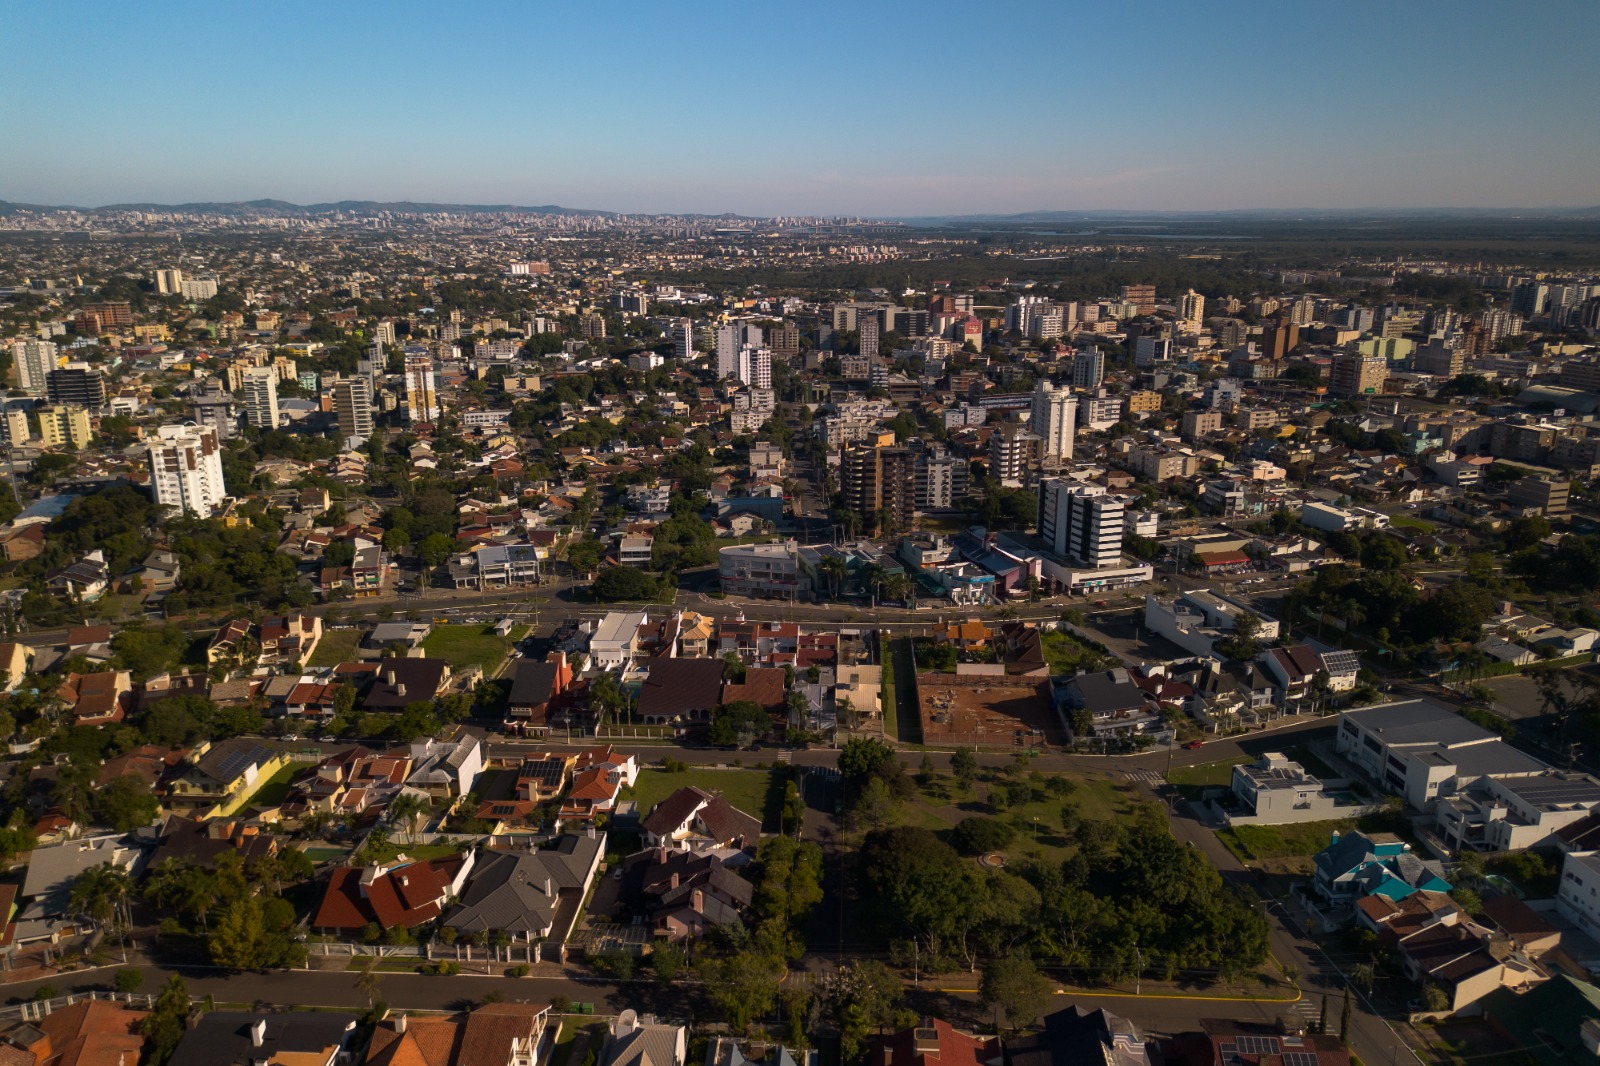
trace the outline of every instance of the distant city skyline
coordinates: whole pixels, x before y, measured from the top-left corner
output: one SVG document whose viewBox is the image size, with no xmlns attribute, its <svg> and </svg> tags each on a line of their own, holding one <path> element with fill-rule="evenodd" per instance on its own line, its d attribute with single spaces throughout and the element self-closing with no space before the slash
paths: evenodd
<svg viewBox="0 0 1600 1066">
<path fill-rule="evenodd" d="M 0 200 L 55 204 L 366 200 L 561 206 L 622 212 L 902 217 L 1043 211 L 1585 207 L 1600 205 L 1600 140 L 1592 117 L 1600 21 L 1582 0 L 1512 7 L 1487 1 L 1393 5 L 1358 0 L 1330 8 L 1262 3 L 1111 5 L 1028 3 L 985 5 L 820 2 L 786 7 L 477 3 L 465 5 L 280 3 L 269 10 L 178 2 L 152 9 L 106 5 L 91 16 L 56 3 L 19 0 L 3 16 L 9 44 L 0 87 L 16 105 L 0 112 Z"/>
</svg>

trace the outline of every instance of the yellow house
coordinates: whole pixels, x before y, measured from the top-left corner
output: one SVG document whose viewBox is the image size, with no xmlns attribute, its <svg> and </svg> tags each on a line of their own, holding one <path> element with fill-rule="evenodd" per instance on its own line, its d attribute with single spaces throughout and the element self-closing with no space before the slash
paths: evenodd
<svg viewBox="0 0 1600 1066">
<path fill-rule="evenodd" d="M 248 738 L 236 737 L 213 744 L 203 744 L 190 754 L 184 770 L 170 785 L 167 798 L 168 806 L 185 812 L 202 812 L 198 816 L 204 818 L 226 817 L 235 813 L 248 804 L 260 787 L 291 762 L 286 751 L 273 751 Z"/>
</svg>

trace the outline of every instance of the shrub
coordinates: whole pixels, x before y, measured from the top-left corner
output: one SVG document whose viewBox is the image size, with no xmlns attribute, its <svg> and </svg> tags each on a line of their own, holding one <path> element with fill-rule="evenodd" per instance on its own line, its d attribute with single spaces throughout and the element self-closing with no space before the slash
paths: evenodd
<svg viewBox="0 0 1600 1066">
<path fill-rule="evenodd" d="M 526 964 L 520 964 L 507 970 L 507 976 L 517 978 L 527 977 L 531 970 L 530 966 Z"/>
<path fill-rule="evenodd" d="M 995 818 L 976 816 L 963 819 L 952 830 L 951 841 L 960 852 L 970 855 L 977 855 L 999 850 L 1010 844 L 1014 836 L 1014 831 L 1011 826 Z"/>
</svg>

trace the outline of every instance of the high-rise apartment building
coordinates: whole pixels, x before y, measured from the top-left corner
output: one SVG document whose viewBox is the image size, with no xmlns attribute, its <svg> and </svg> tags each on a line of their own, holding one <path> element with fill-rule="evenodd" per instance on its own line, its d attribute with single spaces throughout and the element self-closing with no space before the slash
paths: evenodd
<svg viewBox="0 0 1600 1066">
<path fill-rule="evenodd" d="M 47 375 L 58 366 L 58 349 L 55 343 L 42 340 L 22 340 L 12 344 L 12 353 L 19 389 L 29 392 L 42 393 L 46 390 Z"/>
<path fill-rule="evenodd" d="M 605 318 L 598 314 L 591 313 L 583 316 L 580 322 L 580 333 L 583 338 L 590 341 L 605 339 L 607 335 L 607 330 Z"/>
<path fill-rule="evenodd" d="M 1124 285 L 1121 290 L 1121 302 L 1134 305 L 1135 315 L 1147 315 L 1154 314 L 1156 309 L 1156 291 L 1154 285 L 1146 284 Z"/>
<path fill-rule="evenodd" d="M 1076 421 L 1077 398 L 1066 388 L 1058 389 L 1050 381 L 1040 380 L 1031 399 L 1029 430 L 1039 439 L 1039 459 L 1053 465 L 1072 459 Z"/>
<path fill-rule="evenodd" d="M 53 404 L 36 408 L 35 413 L 39 422 L 41 440 L 46 447 L 59 446 L 86 447 L 92 438 L 92 430 L 88 414 L 84 407 L 76 404 Z"/>
<path fill-rule="evenodd" d="M 1358 352 L 1346 352 L 1335 356 L 1332 363 L 1329 382 L 1329 391 L 1331 395 L 1348 397 L 1381 393 L 1388 375 L 1388 362 L 1382 355 L 1365 355 Z"/>
<path fill-rule="evenodd" d="M 762 330 L 747 323 L 728 323 L 717 328 L 715 336 L 715 348 L 717 363 L 717 376 L 719 380 L 731 377 L 745 378 L 741 375 L 741 350 L 746 347 L 757 348 L 762 347 Z"/>
<path fill-rule="evenodd" d="M 215 277 L 200 277 L 198 278 L 183 278 L 179 287 L 179 293 L 185 299 L 193 303 L 209 300 L 217 295 L 219 288 L 219 283 Z"/>
<path fill-rule="evenodd" d="M 213 429 L 221 441 L 225 442 L 238 435 L 239 409 L 232 395 L 219 389 L 203 391 L 191 400 L 191 412 L 193 420 L 197 425 Z"/>
<path fill-rule="evenodd" d="M 187 423 L 160 426 L 157 432 L 158 438 L 149 445 L 151 487 L 156 504 L 208 518 L 227 498 L 221 455 L 222 445 L 214 428 Z"/>
<path fill-rule="evenodd" d="M 332 391 L 332 399 L 341 439 L 356 437 L 366 440 L 373 434 L 373 399 L 370 385 L 366 378 L 358 377 L 337 380 Z"/>
<path fill-rule="evenodd" d="M 1299 327 L 1291 323 L 1280 322 L 1274 325 L 1270 324 L 1263 327 L 1260 345 L 1260 352 L 1263 357 L 1270 360 L 1283 360 L 1299 345 Z"/>
<path fill-rule="evenodd" d="M 242 382 L 246 419 L 250 425 L 265 430 L 277 429 L 279 422 L 279 414 L 277 394 L 278 372 L 274 367 L 247 367 L 242 374 Z"/>
<path fill-rule="evenodd" d="M 97 409 L 105 405 L 106 397 L 103 373 L 98 369 L 85 362 L 70 362 L 59 368 L 52 370 L 46 375 L 46 386 L 49 399 L 54 403 L 78 404 L 85 407 Z"/>
<path fill-rule="evenodd" d="M 5 407 L 0 423 L 0 428 L 4 434 L 6 443 L 15 446 L 25 445 L 32 439 L 32 435 L 26 409 L 19 406 Z"/>
<path fill-rule="evenodd" d="M 1087 391 L 1100 387 L 1104 378 L 1104 354 L 1096 348 L 1078 351 L 1074 354 L 1072 372 L 1072 385 L 1074 389 Z"/>
<path fill-rule="evenodd" d="M 694 334 L 692 322 L 688 319 L 681 319 L 673 326 L 672 333 L 674 348 L 674 358 L 681 364 L 686 364 L 694 357 Z"/>
<path fill-rule="evenodd" d="M 771 330 L 768 340 L 768 348 L 776 355 L 782 357 L 794 356 L 800 352 L 800 333 L 798 328 L 794 323 L 784 322 Z"/>
<path fill-rule="evenodd" d="M 942 445 L 931 445 L 919 451 L 916 464 L 916 508 L 920 511 L 950 509 L 954 501 L 957 460 Z"/>
<path fill-rule="evenodd" d="M 1197 326 L 1204 322 L 1205 302 L 1205 297 L 1191 288 L 1180 298 L 1178 317 L 1181 321 L 1191 323 Z"/>
<path fill-rule="evenodd" d="M 1083 565 L 1096 568 L 1120 566 L 1125 513 L 1123 501 L 1099 485 L 1087 485 L 1060 478 L 1046 478 L 1040 482 L 1037 527 L 1040 539 L 1055 552 Z"/>
<path fill-rule="evenodd" d="M 840 484 L 846 508 L 862 515 L 867 529 L 876 535 L 888 530 L 905 531 L 914 528 L 917 508 L 917 452 L 910 447 L 877 445 L 870 442 L 858 442 L 846 447 L 841 461 Z"/>
<path fill-rule="evenodd" d="M 408 421 L 415 423 L 437 421 L 442 412 L 438 395 L 438 381 L 432 358 L 424 353 L 406 355 L 404 365 L 406 416 Z"/>
<path fill-rule="evenodd" d="M 1015 423 L 1002 423 L 989 438 L 989 458 L 990 476 L 1006 487 L 1029 487 L 1035 482 L 1040 465 L 1042 440 L 1039 435 L 1029 431 L 1028 427 Z"/>
<path fill-rule="evenodd" d="M 391 347 L 397 344 L 395 324 L 392 320 L 385 319 L 377 322 L 374 326 L 373 338 L 374 342 Z"/>
<path fill-rule="evenodd" d="M 879 353 L 881 324 L 877 311 L 864 311 L 858 314 L 859 342 L 859 351 L 863 358 L 875 359 Z"/>
</svg>

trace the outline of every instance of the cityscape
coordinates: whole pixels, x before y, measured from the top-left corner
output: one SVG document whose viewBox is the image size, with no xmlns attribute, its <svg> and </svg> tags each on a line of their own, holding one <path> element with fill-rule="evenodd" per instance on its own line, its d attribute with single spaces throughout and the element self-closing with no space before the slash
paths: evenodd
<svg viewBox="0 0 1600 1066">
<path fill-rule="evenodd" d="M 0 1062 L 22 1066 L 1276 1066 L 1594 1063 L 1600 1049 L 1600 168 L 1577 56 L 1595 41 L 1547 9 L 1510 28 L 1485 4 L 1392 16 L 1458 58 L 1497 56 L 1551 103 L 1552 130 L 1517 152 L 1439 84 L 1466 93 L 1466 67 L 1397 70 L 1390 42 L 1351 62 L 1348 100 L 1179 69 L 1167 9 L 1144 56 L 1054 55 L 1046 45 L 1112 22 L 1101 12 L 1030 10 L 1011 59 L 952 48 L 956 9 L 792 12 L 796 43 L 847 24 L 916 55 L 937 44 L 1004 95 L 980 102 L 955 82 L 914 90 L 860 39 L 802 56 L 737 10 L 428 9 L 285 10 L 300 28 L 111 14 L 80 37 L 83 85 L 46 94 L 36 76 L 71 19 L 32 3 L 0 18 L 41 48 L 1 76 L 29 106 L 1 120 L 0 320 Z M 1250 14 L 1241 1 L 1194 30 L 1192 48 L 1287 76 L 1285 48 L 1328 29 L 1286 11 L 1249 47 L 1224 25 Z M 432 35 L 444 62 L 384 96 L 329 43 L 355 32 L 381 51 Z M 217 83 L 184 121 L 124 98 L 139 56 Z M 1269 127 L 1316 101 L 1319 143 L 1197 141 L 1171 108 Z M 285 84 L 247 84 L 216 46 L 254 31 Z M 662 55 L 723 55 L 726 82 L 662 83 Z M 513 42 L 564 41 L 511 99 Z M 394 108 L 441 127 L 422 148 Z M 87 123 L 104 123 L 106 153 L 84 154 Z M 669 135 L 678 112 L 724 123 Z M 1551 61 L 1503 58 L 1537 37 Z"/>
</svg>

